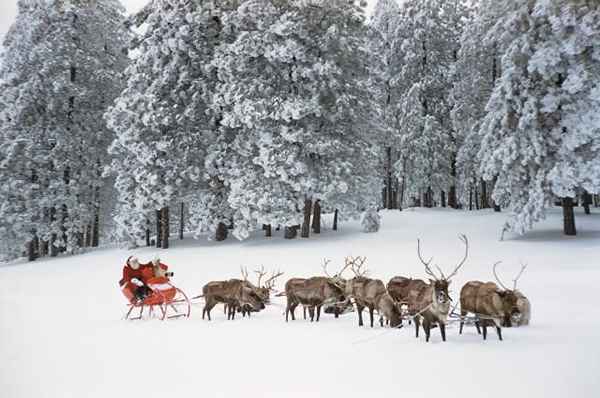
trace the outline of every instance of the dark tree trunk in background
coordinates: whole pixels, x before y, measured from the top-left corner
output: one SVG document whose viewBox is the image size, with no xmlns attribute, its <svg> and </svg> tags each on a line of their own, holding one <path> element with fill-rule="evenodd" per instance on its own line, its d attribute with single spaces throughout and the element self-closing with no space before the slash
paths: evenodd
<svg viewBox="0 0 600 398">
<path fill-rule="evenodd" d="M 320 234 L 321 224 L 321 210 L 320 201 L 318 198 L 315 202 L 314 206 L 312 223 L 312 227 L 313 233 L 318 234 Z"/>
<path fill-rule="evenodd" d="M 399 181 L 396 177 L 394 182 L 393 201 L 393 208 L 401 210 L 401 203 L 399 203 L 399 196 L 400 186 Z"/>
<path fill-rule="evenodd" d="M 184 205 L 183 201 L 180 205 L 180 216 L 179 235 L 179 239 L 182 240 L 184 239 Z"/>
<path fill-rule="evenodd" d="M 384 204 L 384 207 L 388 209 L 393 209 L 393 198 L 392 175 L 392 149 L 389 145 L 386 149 L 386 190 L 386 196 Z"/>
<path fill-rule="evenodd" d="M 432 187 L 429 187 L 424 195 L 423 203 L 424 207 L 431 208 L 433 207 L 433 192 L 431 188 Z"/>
<path fill-rule="evenodd" d="M 566 197 L 562 199 L 563 219 L 564 227 L 564 234 L 569 235 L 576 235 L 575 217 L 573 207 L 573 201 L 571 197 Z"/>
<path fill-rule="evenodd" d="M 86 227 L 86 241 L 85 243 L 86 247 L 90 247 L 92 244 L 92 225 L 88 224 Z"/>
<path fill-rule="evenodd" d="M 582 202 L 584 209 L 586 215 L 592 214 L 590 212 L 590 205 L 592 202 L 592 198 L 590 194 L 586 191 L 584 191 L 584 192 L 582 195 Z"/>
<path fill-rule="evenodd" d="M 272 228 L 271 224 L 263 224 L 263 228 L 262 228 L 265 232 L 265 237 L 271 237 L 272 235 Z"/>
<path fill-rule="evenodd" d="M 34 261 L 36 258 L 35 245 L 34 238 L 27 243 L 27 255 L 28 261 Z"/>
<path fill-rule="evenodd" d="M 490 207 L 488 198 L 487 189 L 487 183 L 486 181 L 482 179 L 481 182 L 481 199 L 480 203 L 481 203 L 480 207 L 481 209 L 485 209 Z"/>
<path fill-rule="evenodd" d="M 157 249 L 162 247 L 162 241 L 161 243 L 162 235 L 162 222 L 161 220 L 162 214 L 161 210 L 156 210 L 156 245 Z"/>
<path fill-rule="evenodd" d="M 219 223 L 216 230 L 215 235 L 215 240 L 218 241 L 223 241 L 227 239 L 228 235 L 228 230 L 227 226 L 223 223 Z"/>
<path fill-rule="evenodd" d="M 161 239 L 161 249 L 168 249 L 169 247 L 170 226 L 170 222 L 169 207 L 167 206 L 160 211 L 162 212 L 161 217 L 161 230 L 162 234 Z"/>
<path fill-rule="evenodd" d="M 473 209 L 473 189 L 470 185 L 469 190 L 469 210 L 472 211 Z"/>
<path fill-rule="evenodd" d="M 41 257 L 46 256 L 48 255 L 49 245 L 48 246 L 48 241 L 42 240 L 40 244 L 40 255 Z"/>
<path fill-rule="evenodd" d="M 284 229 L 284 238 L 287 239 L 293 239 L 297 237 L 298 226 L 285 226 Z"/>
<path fill-rule="evenodd" d="M 594 195 L 593 194 L 594 207 L 599 207 L 600 205 L 600 195 L 596 195 L 598 194 Z"/>
<path fill-rule="evenodd" d="M 448 195 L 448 206 L 455 209 L 458 208 L 457 197 L 456 192 L 456 188 L 454 185 L 450 187 Z"/>
<path fill-rule="evenodd" d="M 339 230 L 338 229 L 338 209 L 335 209 L 334 213 L 333 224 L 332 229 L 335 231 Z"/>
<path fill-rule="evenodd" d="M 312 207 L 312 200 L 310 199 L 305 199 L 303 212 L 304 216 L 303 222 L 301 230 L 301 237 L 304 238 L 309 238 L 310 232 L 310 226 Z"/>
<path fill-rule="evenodd" d="M 148 229 L 147 227 L 145 231 L 145 236 L 146 246 L 149 247 L 151 246 L 150 231 L 149 227 Z"/>
<path fill-rule="evenodd" d="M 442 190 L 440 194 L 441 207 L 446 207 L 446 195 L 445 191 Z"/>
</svg>

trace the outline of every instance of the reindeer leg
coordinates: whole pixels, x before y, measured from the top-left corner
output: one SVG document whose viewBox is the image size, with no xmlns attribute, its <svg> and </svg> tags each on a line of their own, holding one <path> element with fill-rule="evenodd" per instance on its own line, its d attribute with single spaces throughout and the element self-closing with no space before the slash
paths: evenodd
<svg viewBox="0 0 600 398">
<path fill-rule="evenodd" d="M 379 322 L 380 320 L 380 326 L 383 327 L 384 327 L 384 321 L 383 316 L 380 316 Z"/>
<path fill-rule="evenodd" d="M 426 338 L 426 342 L 429 342 L 431 330 L 431 325 L 429 321 L 430 320 L 425 319 L 423 322 L 423 326 L 425 333 Z"/>
<path fill-rule="evenodd" d="M 464 325 L 464 318 L 467 314 L 467 312 L 461 310 L 461 319 L 459 329 L 459 334 L 462 334 Z"/>
<path fill-rule="evenodd" d="M 308 319 L 307 318 L 307 315 L 306 306 L 303 305 L 303 312 L 304 320 Z"/>
<path fill-rule="evenodd" d="M 374 325 L 374 308 L 370 307 L 369 308 L 370 320 L 370 325 L 372 329 Z"/>
<path fill-rule="evenodd" d="M 336 319 L 339 318 L 339 308 L 338 310 L 337 305 L 334 310 L 334 316 Z"/>
<path fill-rule="evenodd" d="M 420 322 L 417 316 L 416 318 L 415 316 L 414 321 L 415 325 L 416 337 L 417 339 L 419 336 L 419 328 Z"/>
<path fill-rule="evenodd" d="M 476 329 L 478 334 L 481 334 L 480 321 L 476 321 L 475 323 Z"/>
<path fill-rule="evenodd" d="M 316 321 L 318 322 L 320 318 L 321 309 L 321 305 L 317 306 L 317 314 Z"/>
<path fill-rule="evenodd" d="M 485 322 L 481 325 L 482 327 L 483 335 L 483 339 L 486 340 L 487 336 L 487 324 Z"/>
<path fill-rule="evenodd" d="M 442 339 L 445 343 L 446 339 L 446 325 L 444 323 L 440 322 L 438 322 L 439 325 L 442 338 Z"/>
<path fill-rule="evenodd" d="M 360 306 L 357 305 L 357 310 L 359 318 L 359 326 L 363 326 L 363 322 L 362 313 L 364 307 Z"/>
<path fill-rule="evenodd" d="M 503 340 L 502 335 L 501 328 L 498 326 L 496 326 L 496 330 L 500 341 L 502 341 Z"/>
</svg>

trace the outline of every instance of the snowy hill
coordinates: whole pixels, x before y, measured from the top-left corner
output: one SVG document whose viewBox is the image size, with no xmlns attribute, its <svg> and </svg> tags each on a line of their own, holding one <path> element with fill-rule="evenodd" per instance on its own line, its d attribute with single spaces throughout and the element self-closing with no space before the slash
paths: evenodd
<svg viewBox="0 0 600 398">
<path fill-rule="evenodd" d="M 327 228 L 321 236 L 287 241 L 276 235 L 270 243 L 263 237 L 217 243 L 189 240 L 174 243 L 173 248 L 159 254 L 175 272 L 174 283 L 194 296 L 207 281 L 239 277 L 239 266 L 279 268 L 286 273 L 276 285 L 280 290 L 288 277 L 320 275 L 322 258 L 330 258 L 336 268 L 346 255 L 365 255 L 372 276 L 388 281 L 394 275 L 425 277 L 416 254 L 416 237 L 422 238 L 424 256 L 433 256 L 442 269 L 451 269 L 461 257 L 463 248 L 456 235 L 463 232 L 470 238 L 470 257 L 451 285 L 451 295 L 456 301 L 463 282 L 474 279 L 493 280 L 491 264 L 501 260 L 500 273 L 509 284 L 522 262 L 530 264 L 518 285 L 532 301 L 532 324 L 528 327 L 504 330 L 504 342 L 492 334 L 485 343 L 471 326 L 459 337 L 456 323 L 448 329 L 448 342 L 442 343 L 438 329 L 433 329 L 431 343 L 415 338 L 412 325 L 399 330 L 358 327 L 355 313 L 344 314 L 339 320 L 324 314 L 318 324 L 300 319 L 286 324 L 282 315 L 286 298 L 278 298 L 265 310 L 249 318 L 227 321 L 219 305 L 213 312 L 213 322 L 201 320 L 201 305 L 193 306 L 191 319 L 162 322 L 158 320 L 124 321 L 125 301 L 116 285 L 128 251 L 105 248 L 82 255 L 25 263 L 14 263 L 0 267 L 0 359 L 0 393 L 3 398 L 84 397 L 314 397 L 423 396 L 466 397 L 597 397 L 600 385 L 599 317 L 596 301 L 600 279 L 600 214 L 578 215 L 578 237 L 562 236 L 560 213 L 553 212 L 528 235 L 501 242 L 496 239 L 505 216 L 488 212 L 464 212 L 421 209 L 384 213 L 380 233 L 362 234 L 358 223 L 344 224 L 338 233 Z M 145 262 L 157 250 L 144 248 L 134 252 Z"/>
</svg>

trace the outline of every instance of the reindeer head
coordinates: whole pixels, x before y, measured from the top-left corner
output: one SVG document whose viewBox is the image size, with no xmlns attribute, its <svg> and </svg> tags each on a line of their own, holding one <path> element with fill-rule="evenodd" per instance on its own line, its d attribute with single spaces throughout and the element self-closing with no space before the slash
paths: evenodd
<svg viewBox="0 0 600 398">
<path fill-rule="evenodd" d="M 468 238 L 464 235 L 460 235 L 459 238 L 465 245 L 465 253 L 463 258 L 448 276 L 444 274 L 440 267 L 436 265 L 436 267 L 439 273 L 439 276 L 434 273 L 430 267 L 433 257 L 426 261 L 422 257 L 420 249 L 420 239 L 417 240 L 418 257 L 425 267 L 425 271 L 431 278 L 429 279 L 430 284 L 433 288 L 433 294 L 434 302 L 438 304 L 448 305 L 451 299 L 449 295 L 448 289 L 451 282 L 451 278 L 455 276 L 466 260 L 468 256 Z"/>
<path fill-rule="evenodd" d="M 502 262 L 496 262 L 493 266 L 493 272 L 498 284 L 505 290 L 498 290 L 497 292 L 502 300 L 502 304 L 505 316 L 504 322 L 509 326 L 513 324 L 519 324 L 523 315 L 519 306 L 518 305 L 519 296 L 517 293 L 517 283 L 527 266 L 523 263 L 519 272 L 513 281 L 513 287 L 511 290 L 505 286 L 500 279 L 495 268 Z"/>
<path fill-rule="evenodd" d="M 264 285 L 261 285 L 262 278 L 268 273 L 264 270 L 264 266 L 261 266 L 261 268 L 254 271 L 258 276 L 256 292 L 262 298 L 265 303 L 270 303 L 270 294 L 274 289 L 276 279 L 284 273 L 280 271 L 276 273 L 273 271 L 270 277 L 264 281 Z"/>
</svg>

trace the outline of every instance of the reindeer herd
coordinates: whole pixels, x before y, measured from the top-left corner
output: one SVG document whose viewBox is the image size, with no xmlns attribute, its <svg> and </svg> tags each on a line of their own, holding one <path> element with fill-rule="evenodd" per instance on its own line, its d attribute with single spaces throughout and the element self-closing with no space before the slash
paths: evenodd
<svg viewBox="0 0 600 398">
<path fill-rule="evenodd" d="M 499 339 L 502 340 L 502 327 L 528 325 L 530 317 L 530 302 L 517 288 L 517 282 L 525 269 L 524 265 L 513 281 L 512 289 L 507 288 L 497 275 L 497 262 L 492 269 L 497 282 L 468 281 L 460 290 L 460 315 L 455 311 L 457 306 L 453 306 L 449 291 L 451 280 L 458 272 L 468 258 L 469 244 L 466 236 L 461 234 L 460 238 L 465 248 L 464 255 L 449 275 L 445 275 L 440 267 L 436 265 L 437 275 L 432 268 L 433 257 L 426 261 L 421 254 L 421 243 L 417 240 L 417 254 L 429 277 L 428 281 L 401 276 L 393 276 L 386 285 L 382 280 L 369 278 L 365 257 L 347 257 L 342 268 L 332 275 L 328 272 L 329 261 L 325 260 L 323 266 L 324 276 L 316 276 L 309 278 L 291 278 L 285 284 L 285 291 L 276 295 L 286 296 L 285 321 L 295 320 L 295 310 L 301 304 L 306 320 L 308 315 L 311 321 L 319 321 L 322 312 L 333 314 L 336 318 L 354 308 L 358 315 L 358 325 L 363 326 L 363 310 L 368 308 L 370 327 L 374 326 L 374 315 L 378 313 L 380 325 L 395 328 L 403 327 L 403 321 L 414 322 L 417 339 L 421 325 L 427 342 L 432 329 L 438 327 L 443 341 L 446 341 L 446 325 L 451 321 L 460 322 L 459 334 L 462 334 L 464 323 L 473 324 L 485 340 L 487 336 L 487 327 L 495 327 Z M 247 269 L 242 268 L 242 279 L 210 282 L 204 286 L 202 296 L 205 301 L 202 317 L 211 320 L 211 310 L 219 303 L 223 304 L 229 321 L 234 319 L 237 312 L 245 316 L 263 310 L 270 301 L 270 296 L 274 289 L 276 279 L 281 276 L 283 272 L 274 272 L 266 279 L 267 273 L 264 268 L 254 271 L 259 276 L 256 285 L 249 281 Z M 342 275 L 349 270 L 354 276 L 346 280 Z"/>
</svg>

